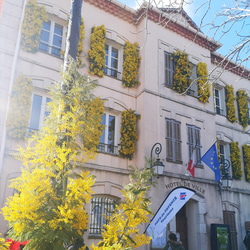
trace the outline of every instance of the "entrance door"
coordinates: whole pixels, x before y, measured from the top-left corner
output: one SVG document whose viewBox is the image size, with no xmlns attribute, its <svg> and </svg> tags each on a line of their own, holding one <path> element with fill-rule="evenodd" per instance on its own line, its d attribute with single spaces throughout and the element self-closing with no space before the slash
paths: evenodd
<svg viewBox="0 0 250 250">
<path fill-rule="evenodd" d="M 188 237 L 187 224 L 186 209 L 186 205 L 184 205 L 179 211 L 176 215 L 176 233 L 177 231 L 180 235 L 180 242 L 181 240 L 183 247 L 184 245 L 185 250 L 188 250 Z"/>
</svg>

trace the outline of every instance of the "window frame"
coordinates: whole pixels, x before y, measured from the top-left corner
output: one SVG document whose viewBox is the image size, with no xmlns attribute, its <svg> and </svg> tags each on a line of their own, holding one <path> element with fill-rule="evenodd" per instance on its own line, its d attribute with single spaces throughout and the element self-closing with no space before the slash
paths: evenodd
<svg viewBox="0 0 250 250">
<path fill-rule="evenodd" d="M 112 113 L 106 112 L 105 111 L 102 117 L 102 125 L 104 125 L 105 126 L 102 134 L 100 138 L 100 140 L 98 148 L 99 152 L 106 153 L 114 155 L 118 155 L 119 154 L 118 150 L 117 141 L 117 135 L 118 131 L 117 128 L 118 116 Z M 109 124 L 110 120 L 110 117 L 114 117 L 115 118 L 114 125 L 114 143 L 109 143 L 109 139 L 108 136 L 110 131 L 109 130 L 109 126 L 106 125 Z M 105 115 L 105 123 L 103 119 L 103 118 Z"/>
<path fill-rule="evenodd" d="M 105 63 L 104 74 L 107 76 L 113 77 L 114 78 L 120 80 L 122 79 L 122 58 L 123 56 L 122 45 L 111 40 L 107 39 L 105 45 L 105 53 L 106 51 L 105 58 Z M 112 65 L 112 59 L 114 59 L 115 58 L 117 61 L 117 67 L 114 67 L 114 65 Z M 113 51 L 113 49 L 117 50 L 117 57 L 114 57 L 112 51 Z M 107 50 L 106 48 L 107 46 Z"/>
<path fill-rule="evenodd" d="M 229 161 L 230 163 L 230 167 L 228 171 L 229 176 L 232 176 L 232 166 L 230 156 L 230 144 L 222 141 L 219 141 L 219 158 L 220 156 L 219 162 L 221 166 L 221 159 L 225 159 Z M 223 173 L 222 173 L 223 175 L 225 174 Z"/>
<path fill-rule="evenodd" d="M 61 51 L 63 50 L 63 46 L 65 39 L 65 27 L 61 24 L 52 20 L 48 20 L 47 22 L 43 22 L 42 30 L 41 31 L 39 41 L 39 45 L 38 47 L 39 51 L 55 56 L 55 57 L 62 58 Z M 57 37 L 61 38 L 61 43 L 59 47 L 56 43 L 55 45 L 54 42 L 55 37 Z M 48 41 L 42 40 L 43 31 L 48 33 Z M 56 26 L 60 26 L 61 34 L 57 33 L 56 30 Z M 44 27 L 44 23 L 49 24 L 49 29 L 45 29 Z M 42 46 L 46 47 L 43 50 Z M 58 51 L 57 53 L 53 51 Z"/>
<path fill-rule="evenodd" d="M 188 153 L 188 157 L 189 161 L 191 159 L 194 148 L 196 148 L 196 159 L 195 166 L 198 167 L 196 166 L 202 167 L 201 158 L 201 148 L 202 150 L 201 141 L 201 128 L 200 128 L 196 126 L 187 124 L 187 141 Z M 198 143 L 197 140 L 197 136 L 198 138 Z M 190 133 L 188 132 L 191 131 Z M 191 136 L 190 134 L 191 132 Z"/>
<path fill-rule="evenodd" d="M 90 206 L 89 226 L 89 234 L 92 235 L 101 235 L 102 229 L 104 228 L 103 225 L 108 223 L 107 222 L 106 215 L 107 217 L 111 216 L 115 208 L 115 206 L 118 200 L 108 196 L 96 196 L 91 199 Z M 98 209 L 97 213 L 92 210 L 98 207 Z"/>
<path fill-rule="evenodd" d="M 48 114 L 45 113 L 49 111 L 46 110 L 46 104 L 51 101 L 51 98 L 47 95 L 35 92 L 33 92 L 31 97 L 31 101 L 30 116 L 29 123 L 28 132 L 38 131 L 39 130 L 43 127 L 44 123 L 44 120 Z M 35 118 L 34 118 L 33 114 L 36 115 L 37 113 L 34 106 L 34 100 L 35 96 L 41 97 L 41 102 L 39 106 L 39 111 L 40 115 Z M 30 125 L 36 123 L 36 125 L 39 124 L 35 128 L 33 125 Z M 32 126 L 34 127 L 30 127 Z M 36 113 L 33 113 L 34 112 Z"/>
<path fill-rule="evenodd" d="M 219 115 L 226 116 L 226 112 L 225 93 L 225 88 L 221 86 L 216 84 L 215 86 L 214 84 L 214 92 L 213 90 L 214 98 L 214 103 L 215 113 Z M 218 93 L 218 95 L 215 94 Z"/>
<path fill-rule="evenodd" d="M 172 89 L 173 87 L 174 78 L 175 68 L 173 55 L 174 54 L 164 50 L 164 85 Z M 170 84 L 169 82 L 170 80 Z"/>
<path fill-rule="evenodd" d="M 187 92 L 187 95 L 198 98 L 198 90 L 197 73 L 197 63 L 192 62 L 192 60 L 189 60 L 191 67 L 190 71 L 191 69 L 192 75 L 191 74 L 190 78 L 192 82 L 191 81 L 191 86 L 189 88 Z"/>
<path fill-rule="evenodd" d="M 166 118 L 165 119 L 165 125 L 166 129 L 165 133 L 166 145 L 166 160 L 169 161 L 176 163 L 182 163 L 182 150 L 181 131 L 181 122 L 172 119 Z M 176 135 L 176 131 L 178 130 L 178 135 Z M 177 149 L 179 146 L 179 151 L 177 151 Z M 172 152 L 170 156 L 169 157 L 170 152 Z M 171 147 L 171 149 L 168 148 Z"/>
</svg>

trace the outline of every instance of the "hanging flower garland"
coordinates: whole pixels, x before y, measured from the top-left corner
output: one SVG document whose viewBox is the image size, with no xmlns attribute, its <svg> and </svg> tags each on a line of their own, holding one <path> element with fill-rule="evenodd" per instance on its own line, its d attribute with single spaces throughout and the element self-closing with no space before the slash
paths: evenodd
<svg viewBox="0 0 250 250">
<path fill-rule="evenodd" d="M 197 78 L 198 88 L 198 98 L 201 102 L 205 103 L 209 102 L 209 98 L 211 94 L 210 89 L 210 85 L 208 81 L 207 74 L 208 76 L 207 68 L 207 64 L 202 62 L 199 62 L 197 65 L 197 74 L 198 80 Z"/>
<path fill-rule="evenodd" d="M 125 43 L 123 57 L 124 58 L 123 65 L 123 70 L 122 83 L 124 87 L 134 87 L 140 84 L 141 83 L 137 80 L 137 76 L 141 59 L 140 55 L 139 57 L 138 43 L 135 43 L 133 44 L 127 41 Z"/>
<path fill-rule="evenodd" d="M 119 156 L 123 158 L 128 158 L 131 160 L 135 151 L 135 142 L 137 139 L 137 130 L 136 123 L 139 116 L 134 113 L 136 112 L 130 109 L 121 113 L 122 117 L 121 124 L 121 130 L 120 128 L 121 135 L 120 142 L 121 148 L 119 151 Z"/>
<path fill-rule="evenodd" d="M 234 94 L 234 89 L 232 85 L 228 85 L 228 83 L 225 88 L 226 100 L 227 119 L 231 122 L 233 123 L 237 121 L 235 105 L 234 104 L 235 99 Z"/>
<path fill-rule="evenodd" d="M 22 75 L 19 75 L 16 79 L 14 83 L 12 92 L 11 96 L 10 107 L 8 114 L 6 125 L 7 129 L 7 132 L 10 137 L 16 139 L 24 139 L 26 134 L 26 130 L 28 127 L 30 115 L 29 111 L 31 106 L 31 96 L 33 88 L 32 85 L 32 80 Z"/>
<path fill-rule="evenodd" d="M 249 121 L 248 112 L 248 95 L 244 90 L 241 90 L 237 91 L 237 99 L 238 107 L 239 119 L 239 123 L 243 126 L 244 130 L 248 125 L 248 119 Z"/>
<path fill-rule="evenodd" d="M 243 144 L 245 145 L 242 146 L 243 152 L 243 157 L 244 167 L 245 177 L 247 182 L 250 182 L 250 145 Z"/>
<path fill-rule="evenodd" d="M 25 13 L 22 25 L 21 32 L 21 47 L 24 51 L 35 53 L 38 49 L 40 38 L 40 34 L 42 27 L 43 22 L 46 22 L 48 17 L 45 8 L 37 5 L 36 0 L 28 0 L 28 1 L 25 8 Z"/>
<path fill-rule="evenodd" d="M 90 48 L 88 51 L 89 69 L 89 73 L 97 76 L 101 77 L 105 76 L 103 71 L 105 67 L 105 58 L 106 54 L 105 50 L 106 34 L 106 30 L 104 25 L 100 25 L 102 26 L 94 27 L 92 28 L 92 32 L 90 42 Z"/>
<path fill-rule="evenodd" d="M 173 53 L 175 66 L 175 71 L 173 85 L 173 89 L 179 93 L 184 93 L 190 85 L 191 84 L 191 80 L 190 77 L 192 73 L 191 70 L 191 65 L 188 59 L 188 54 L 183 51 L 182 53 L 180 50 L 177 50 Z"/>
<path fill-rule="evenodd" d="M 240 180 L 241 180 L 242 172 L 241 167 L 240 150 L 238 144 L 238 142 L 231 142 L 230 145 L 230 156 L 232 168 L 232 173 L 233 179 Z"/>
</svg>

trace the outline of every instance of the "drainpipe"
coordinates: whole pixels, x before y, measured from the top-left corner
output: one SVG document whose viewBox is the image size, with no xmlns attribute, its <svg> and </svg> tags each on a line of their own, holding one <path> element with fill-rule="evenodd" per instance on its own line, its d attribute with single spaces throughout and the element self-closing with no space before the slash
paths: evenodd
<svg viewBox="0 0 250 250">
<path fill-rule="evenodd" d="M 18 31 L 18 35 L 17 37 L 15 49 L 12 66 L 10 80 L 9 90 L 8 94 L 8 98 L 6 108 L 6 112 L 4 120 L 3 133 L 1 145 L 0 160 L 0 179 L 1 177 L 2 170 L 3 164 L 4 154 L 6 139 L 6 122 L 10 104 L 10 99 L 12 91 L 12 89 L 15 77 L 16 67 L 18 56 L 20 48 L 21 32 L 21 28 L 25 12 L 25 8 L 27 1 L 28 0 L 24 0 L 23 5 L 20 23 Z"/>
</svg>

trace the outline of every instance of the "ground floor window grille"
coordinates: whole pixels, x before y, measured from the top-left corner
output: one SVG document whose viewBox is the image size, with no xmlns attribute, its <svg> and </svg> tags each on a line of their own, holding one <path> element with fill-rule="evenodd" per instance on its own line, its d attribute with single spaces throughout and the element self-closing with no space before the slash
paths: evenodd
<svg viewBox="0 0 250 250">
<path fill-rule="evenodd" d="M 94 197 L 91 201 L 91 211 L 90 216 L 89 233 L 92 234 L 101 234 L 103 227 L 104 224 L 107 224 L 107 219 L 112 213 L 113 212 L 116 201 L 113 199 L 106 197 Z"/>
</svg>

